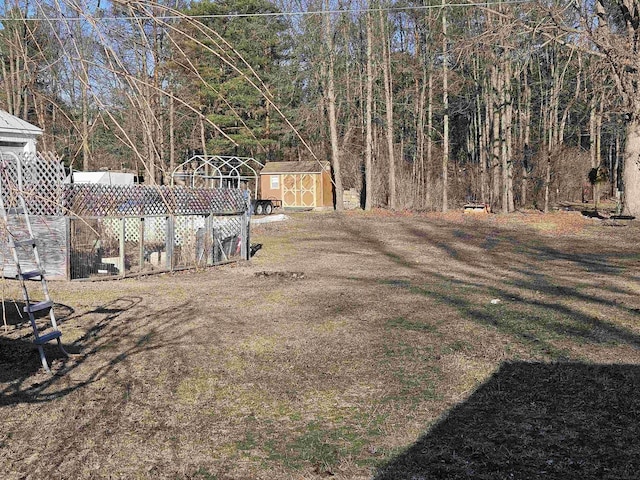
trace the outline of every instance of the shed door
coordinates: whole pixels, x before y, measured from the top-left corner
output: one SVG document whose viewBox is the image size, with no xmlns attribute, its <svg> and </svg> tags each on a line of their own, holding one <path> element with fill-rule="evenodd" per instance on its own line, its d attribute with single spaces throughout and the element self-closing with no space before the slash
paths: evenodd
<svg viewBox="0 0 640 480">
<path fill-rule="evenodd" d="M 303 174 L 300 179 L 300 190 L 301 206 L 306 207 L 316 207 L 316 184 L 315 180 L 314 175 L 307 174 Z"/>
<path fill-rule="evenodd" d="M 309 174 L 302 174 L 300 175 L 292 174 L 283 175 L 282 186 L 282 201 L 283 207 L 307 207 L 312 208 L 316 206 L 316 184 L 315 175 Z"/>
<path fill-rule="evenodd" d="M 296 202 L 296 176 L 289 174 L 285 174 L 287 175 L 283 175 L 282 182 L 282 207 L 294 207 L 298 206 Z"/>
</svg>

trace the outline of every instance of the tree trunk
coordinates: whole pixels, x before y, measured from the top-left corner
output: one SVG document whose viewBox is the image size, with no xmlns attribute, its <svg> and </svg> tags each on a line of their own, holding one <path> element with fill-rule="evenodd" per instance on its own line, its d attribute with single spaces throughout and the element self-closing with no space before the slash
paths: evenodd
<svg viewBox="0 0 640 480">
<path fill-rule="evenodd" d="M 381 33 L 382 49 L 383 56 L 382 63 L 384 86 L 386 118 L 386 132 L 389 176 L 388 181 L 389 194 L 388 205 L 391 210 L 396 209 L 396 189 L 395 166 L 394 143 L 393 95 L 391 73 L 391 44 L 390 46 L 391 38 L 387 35 L 382 10 L 379 10 L 379 17 Z"/>
<path fill-rule="evenodd" d="M 615 147 L 614 166 L 613 164 L 611 179 L 612 177 L 612 194 L 617 200 L 618 182 L 619 165 L 620 153 L 620 137 L 619 133 L 616 133 L 615 140 Z"/>
<path fill-rule="evenodd" d="M 596 168 L 602 164 L 602 127 L 604 104 L 604 94 L 601 94 L 599 101 L 598 112 L 597 110 L 596 119 Z"/>
<path fill-rule="evenodd" d="M 2 73 L 2 77 L 4 80 L 3 85 L 4 83 L 4 91 L 6 107 L 7 110 L 10 114 L 13 110 L 12 101 L 12 95 L 10 85 L 10 78 L 7 72 L 6 63 L 8 62 L 4 61 L 0 63 L 1 63 Z"/>
<path fill-rule="evenodd" d="M 418 121 L 416 131 L 417 157 L 419 160 L 417 180 L 418 188 L 417 193 L 418 197 L 417 202 L 420 207 L 425 207 L 425 182 L 424 178 L 425 168 L 425 115 L 427 91 L 427 75 L 426 64 L 423 64 L 421 84 L 419 90 L 419 97 L 417 117 Z M 423 62 L 427 59 L 422 59 Z"/>
<path fill-rule="evenodd" d="M 35 111 L 38 119 L 38 123 L 44 128 L 46 120 L 45 109 L 45 99 L 41 97 L 39 98 L 35 96 L 33 98 Z M 42 150 L 46 152 L 54 150 L 49 148 L 48 139 L 49 135 L 45 134 L 41 137 L 42 146 Z"/>
<path fill-rule="evenodd" d="M 500 106 L 499 105 L 500 119 L 500 151 L 502 176 L 501 195 L 502 213 L 509 213 L 509 195 L 508 191 L 509 183 L 509 169 L 508 164 L 509 162 L 507 150 L 506 134 L 507 126 L 507 95 L 506 97 L 507 83 L 505 67 L 505 62 L 501 62 L 498 68 L 498 87 Z"/>
<path fill-rule="evenodd" d="M 176 166 L 175 163 L 175 106 L 173 92 L 171 91 L 169 99 L 169 163 L 169 167 L 170 183 L 172 186 L 174 182 L 173 177 L 173 173 Z"/>
<path fill-rule="evenodd" d="M 523 134 L 522 171 L 521 196 L 521 206 L 526 208 L 527 200 L 527 187 L 529 172 L 532 166 L 529 164 L 531 148 L 530 143 L 531 121 L 531 87 L 528 80 L 528 64 L 524 70 L 524 86 L 523 91 L 524 91 L 522 123 Z"/>
<path fill-rule="evenodd" d="M 324 5 L 325 11 L 323 15 L 325 41 L 328 59 L 328 63 L 326 73 L 326 97 L 330 136 L 331 154 L 335 187 L 335 209 L 341 212 L 344 208 L 343 201 L 343 189 L 341 172 L 340 155 L 338 140 L 338 135 L 336 105 L 336 99 L 334 73 L 335 54 L 334 49 L 333 38 L 331 30 L 330 7 L 329 0 L 325 0 Z"/>
<path fill-rule="evenodd" d="M 582 58 L 580 54 L 578 54 L 578 70 L 576 73 L 576 87 L 574 91 L 574 95 L 572 99 L 566 105 L 560 122 L 559 131 L 559 137 L 558 144 L 562 145 L 564 142 L 564 136 L 570 112 L 575 104 L 579 98 L 581 91 L 582 62 Z M 566 69 L 569 65 L 569 61 L 568 59 Z"/>
<path fill-rule="evenodd" d="M 626 126 L 626 142 L 623 157 L 624 200 L 624 213 L 629 215 L 640 216 L 640 118 L 635 114 Z"/>
<path fill-rule="evenodd" d="M 595 95 L 592 95 L 589 104 L 589 140 L 590 162 L 591 168 L 597 168 L 598 164 L 597 163 L 596 136 L 596 127 L 597 123 L 596 118 L 596 100 Z"/>
<path fill-rule="evenodd" d="M 475 98 L 476 106 L 474 116 L 475 120 L 474 123 L 476 134 L 478 152 L 477 156 L 479 175 L 479 182 L 480 202 L 487 203 L 486 192 L 486 164 L 487 160 L 485 131 L 483 117 L 483 105 L 481 93 L 481 79 L 479 61 L 477 58 L 473 60 L 473 73 L 476 84 L 476 94 Z"/>
<path fill-rule="evenodd" d="M 90 155 L 89 144 L 89 123 L 88 100 L 87 95 L 88 84 L 83 81 L 81 87 L 82 118 L 82 165 L 84 171 L 89 171 L 89 159 Z"/>
<path fill-rule="evenodd" d="M 513 134 L 513 100 L 511 88 L 512 88 L 512 71 L 511 64 L 505 61 L 505 81 L 503 86 L 505 90 L 505 142 L 506 146 L 505 151 L 507 172 L 506 177 L 507 185 L 506 190 L 508 211 L 511 212 L 515 210 L 513 188 L 513 142 L 512 138 Z"/>
<path fill-rule="evenodd" d="M 442 170 L 443 185 L 442 198 L 442 212 L 447 212 L 448 208 L 448 174 L 449 152 L 449 109 L 448 86 L 447 31 L 447 26 L 446 9 L 443 8 L 442 15 L 442 28 L 443 38 L 442 43 L 443 65 L 443 108 L 444 112 L 443 125 L 443 147 Z M 445 6 L 445 0 L 443 0 L 441 5 Z"/>
<path fill-rule="evenodd" d="M 200 116 L 199 116 L 200 138 L 201 146 L 203 155 L 207 157 L 206 135 L 204 120 L 204 116 L 202 115 Z"/>
<path fill-rule="evenodd" d="M 497 208 L 500 198 L 500 157 L 501 147 L 500 116 L 500 108 L 498 99 L 499 85 L 499 74 L 497 66 L 493 65 L 491 71 L 491 83 L 492 129 L 492 142 L 491 163 L 492 175 L 491 206 Z"/>
<path fill-rule="evenodd" d="M 365 147 L 365 173 L 364 178 L 365 200 L 364 209 L 367 211 L 371 210 L 373 200 L 372 175 L 373 161 L 372 163 L 373 133 L 372 111 L 373 101 L 373 36 L 372 17 L 369 11 L 367 17 L 366 31 L 367 36 L 366 59 L 366 70 L 367 74 L 366 81 L 366 105 L 365 120 L 366 124 Z"/>
<path fill-rule="evenodd" d="M 484 133 L 481 97 L 479 92 L 476 97 L 476 126 L 478 142 L 478 156 L 480 184 L 480 201 L 483 203 L 487 203 L 486 186 L 486 139 Z"/>
<path fill-rule="evenodd" d="M 545 175 L 544 205 L 543 209 L 544 213 L 549 213 L 550 193 L 551 171 L 551 160 L 553 140 L 553 130 L 550 124 L 547 132 L 548 136 L 547 145 L 547 159 Z M 549 115 L 551 115 L 552 109 L 549 109 Z"/>
<path fill-rule="evenodd" d="M 485 77 L 483 90 L 484 102 L 484 121 L 480 122 L 484 139 L 485 163 L 485 184 L 484 188 L 486 198 L 485 203 L 489 203 L 492 208 L 493 206 L 494 193 L 492 187 L 493 148 L 492 143 L 492 98 L 491 87 L 488 80 Z"/>
<path fill-rule="evenodd" d="M 427 109 L 427 121 L 426 154 L 425 181 L 425 191 L 426 189 L 425 200 L 427 209 L 432 210 L 432 197 L 431 199 L 432 181 L 431 169 L 433 158 L 433 65 L 434 67 L 433 57 L 431 57 L 429 63 Z"/>
</svg>

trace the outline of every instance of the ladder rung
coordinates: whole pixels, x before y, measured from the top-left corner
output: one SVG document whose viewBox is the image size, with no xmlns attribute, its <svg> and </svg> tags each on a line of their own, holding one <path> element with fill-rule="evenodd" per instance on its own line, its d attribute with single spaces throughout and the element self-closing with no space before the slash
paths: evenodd
<svg viewBox="0 0 640 480">
<path fill-rule="evenodd" d="M 26 272 L 21 273 L 22 279 L 27 280 L 36 277 L 42 277 L 44 272 L 43 272 L 39 270 L 35 270 Z M 19 278 L 19 276 L 16 277 Z"/>
<path fill-rule="evenodd" d="M 7 214 L 24 214 L 24 209 L 21 207 L 11 207 L 6 210 Z"/>
<path fill-rule="evenodd" d="M 27 313 L 31 312 L 35 312 L 45 310 L 50 308 L 53 306 L 53 302 L 49 300 L 39 302 L 35 303 L 25 306 L 23 310 Z"/>
<path fill-rule="evenodd" d="M 37 241 L 33 238 L 26 238 L 28 239 L 24 239 L 18 240 L 12 239 L 11 242 L 12 242 L 14 247 L 27 246 L 34 246 L 35 248 L 36 242 Z"/>
<path fill-rule="evenodd" d="M 35 345 L 40 345 L 46 343 L 51 340 L 59 338 L 62 336 L 62 332 L 58 330 L 55 330 L 39 336 L 34 341 Z"/>
</svg>

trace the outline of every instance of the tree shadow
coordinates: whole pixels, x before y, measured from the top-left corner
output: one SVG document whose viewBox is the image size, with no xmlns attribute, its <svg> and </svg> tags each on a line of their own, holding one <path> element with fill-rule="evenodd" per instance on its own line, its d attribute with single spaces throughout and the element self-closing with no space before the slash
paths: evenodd
<svg viewBox="0 0 640 480">
<path fill-rule="evenodd" d="M 465 227 L 444 222 L 434 222 L 422 229 L 400 221 L 393 243 L 381 238 L 373 230 L 344 225 L 361 247 L 365 246 L 405 269 L 411 280 L 403 279 L 402 287 L 415 294 L 430 298 L 438 303 L 456 308 L 464 317 L 474 322 L 495 328 L 535 347 L 536 351 L 550 355 L 553 359 L 567 359 L 567 352 L 554 346 L 555 340 L 569 339 L 578 343 L 625 344 L 640 350 L 640 335 L 625 327 L 610 321 L 597 312 L 588 312 L 582 307 L 588 305 L 605 308 L 626 317 L 637 315 L 637 308 L 615 300 L 613 296 L 636 297 L 632 289 L 619 287 L 630 280 L 637 255 L 630 253 L 621 254 L 613 250 L 598 252 L 598 243 L 556 244 L 529 231 L 519 232 L 473 222 Z M 417 262 L 411 255 L 419 244 L 429 253 L 417 253 L 424 258 L 433 258 L 432 262 Z M 377 282 L 388 283 L 396 279 L 383 277 Z M 579 285 L 586 282 L 590 288 L 584 293 Z M 497 298 L 499 303 L 495 305 L 488 301 Z M 479 295 L 486 297 L 484 302 L 478 300 Z M 396 243 L 399 238 L 406 247 Z"/>
<path fill-rule="evenodd" d="M 141 297 L 124 296 L 80 315 L 71 315 L 61 319 L 60 326 L 64 333 L 64 322 L 91 318 L 92 325 L 81 337 L 71 342 L 65 342 L 65 335 L 62 339 L 63 347 L 72 355 L 64 356 L 53 341 L 44 346 L 53 374 L 49 376 L 42 368 L 36 347 L 33 343 L 31 329 L 24 328 L 25 334 L 17 338 L 0 337 L 0 407 L 20 403 L 41 403 L 62 397 L 102 378 L 131 356 L 142 354 L 158 349 L 178 345 L 189 332 L 179 335 L 172 335 L 171 341 L 159 340 L 163 333 L 170 331 L 173 327 L 171 322 L 157 323 L 158 317 L 174 318 L 175 310 L 192 313 L 192 307 L 184 304 L 158 311 L 144 308 Z M 70 381 L 67 376 L 74 371 L 82 371 L 81 380 Z M 97 362 L 89 362 L 99 354 L 102 358 Z"/>
<path fill-rule="evenodd" d="M 8 328 L 20 328 L 29 325 L 29 316 L 23 311 L 26 304 L 22 301 L 14 300 L 4 300 L 2 303 L 2 310 L 1 314 L 3 318 L 3 323 L 0 328 L 4 328 L 5 323 Z M 58 303 L 54 303 L 54 310 L 56 315 L 56 319 L 62 321 L 72 316 L 76 312 L 73 308 L 67 305 Z M 48 313 L 46 310 L 37 312 L 34 315 L 36 319 L 44 318 L 48 318 Z"/>
<path fill-rule="evenodd" d="M 36 346 L 33 342 L 33 331 L 30 324 L 28 315 L 24 311 L 25 303 L 21 301 L 14 301 L 4 300 L 3 305 L 4 320 L 8 331 L 3 330 L 0 336 L 0 383 L 11 383 L 35 374 L 41 370 L 42 366 Z M 67 305 L 55 303 L 54 309 L 58 323 L 60 324 L 72 317 L 75 312 L 73 308 Z M 49 342 L 43 346 L 48 361 L 58 361 L 66 358 L 55 342 Z M 50 326 L 47 310 L 34 313 L 37 325 L 44 331 Z M 65 346 L 69 353 L 74 354 L 79 353 L 77 346 L 70 344 Z M 7 332 L 11 336 L 2 336 Z M 4 324 L 0 328 L 5 329 Z M 0 405 L 3 401 L 0 397 Z"/>
<path fill-rule="evenodd" d="M 640 466 L 640 454 L 638 413 L 640 409 L 640 367 L 636 365 L 610 365 L 575 363 L 538 363 L 514 362 L 503 364 L 497 372 L 465 401 L 451 410 L 412 446 L 379 468 L 374 478 L 378 480 L 395 479 L 524 479 L 551 478 L 574 479 L 636 479 Z"/>
</svg>

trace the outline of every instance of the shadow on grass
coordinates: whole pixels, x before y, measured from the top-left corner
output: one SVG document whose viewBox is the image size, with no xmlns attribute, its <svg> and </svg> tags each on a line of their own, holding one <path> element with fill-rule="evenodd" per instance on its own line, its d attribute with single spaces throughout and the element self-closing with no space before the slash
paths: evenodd
<svg viewBox="0 0 640 480">
<path fill-rule="evenodd" d="M 14 301 L 6 300 L 2 302 L 2 308 L 3 324 L 0 328 L 4 328 L 5 324 L 8 329 L 17 328 L 25 326 L 29 327 L 29 318 L 27 314 L 24 310 L 26 304 L 22 301 Z M 70 306 L 58 303 L 54 303 L 54 309 L 57 319 L 63 321 L 71 316 L 75 313 L 74 309 Z M 36 319 L 41 318 L 48 318 L 48 311 L 35 312 Z"/>
<path fill-rule="evenodd" d="M 36 345 L 33 342 L 33 331 L 30 325 L 28 314 L 24 313 L 25 302 L 20 301 L 4 301 L 3 306 L 3 316 L 4 323 L 0 337 L 0 384 L 19 381 L 38 372 L 42 367 Z M 66 358 L 54 341 L 44 344 L 45 353 L 49 362 Z M 62 323 L 75 313 L 73 307 L 56 303 L 54 309 L 58 323 Z M 49 316 L 48 311 L 42 311 L 35 314 L 36 321 L 42 333 L 49 324 Z M 77 346 L 70 344 L 65 346 L 68 352 L 72 354 L 79 353 Z M 0 389 L 0 405 L 4 404 L 4 390 Z M 5 333 L 14 334 L 9 337 L 1 335 Z M 15 338 L 15 332 L 19 333 L 20 337 Z"/>
<path fill-rule="evenodd" d="M 597 365 L 578 363 L 536 363 L 514 362 L 505 364 L 463 403 L 455 407 L 412 446 L 380 468 L 375 475 L 375 480 L 408 479 L 415 480 L 438 479 L 636 479 L 640 470 L 640 420 L 640 367 L 635 365 Z"/>
<path fill-rule="evenodd" d="M 82 337 L 72 342 L 65 342 L 65 322 L 75 317 L 58 314 L 60 327 L 63 332 L 62 342 L 64 347 L 71 355 L 67 357 L 62 354 L 53 341 L 43 346 L 54 375 L 46 374 L 42 368 L 36 347 L 32 341 L 32 331 L 28 324 L 23 326 L 20 337 L 0 337 L 0 407 L 20 403 L 40 403 L 62 397 L 103 377 L 130 357 L 180 343 L 184 335 L 174 336 L 170 342 L 160 340 L 164 333 L 173 329 L 171 321 L 156 326 L 157 317 L 173 318 L 176 311 L 191 312 L 191 307 L 185 304 L 158 311 L 150 310 L 142 306 L 142 298 L 124 296 L 114 301 L 98 307 L 81 315 L 97 319 Z M 84 364 L 99 353 L 105 359 L 87 369 Z M 82 380 L 68 381 L 68 373 L 83 369 Z"/>
<path fill-rule="evenodd" d="M 409 250 L 403 249 L 378 236 L 374 229 L 345 227 L 359 242 L 418 277 L 412 281 L 404 280 L 401 286 L 412 292 L 458 310 L 465 318 L 508 334 L 556 360 L 566 360 L 569 353 L 554 346 L 554 340 L 568 339 L 578 344 L 585 342 L 597 344 L 625 344 L 640 350 L 640 335 L 607 319 L 612 310 L 626 317 L 636 315 L 637 309 L 612 299 L 612 295 L 634 297 L 632 288 L 624 290 L 614 285 L 625 279 L 632 284 L 633 266 L 638 259 L 635 253 L 611 251 L 597 254 L 599 243 L 579 242 L 565 243 L 558 247 L 549 239 L 526 230 L 521 232 L 473 223 L 466 228 L 441 222 L 421 230 L 399 221 L 398 236 L 415 245 L 429 246 L 433 261 L 429 263 L 416 263 Z M 581 291 L 583 282 L 592 282 L 588 292 Z M 593 313 L 585 313 L 584 305 L 593 305 Z M 492 305 L 488 300 L 498 298 L 499 305 Z M 600 308 L 609 308 L 606 316 L 600 313 Z M 455 239 L 464 239 L 464 244 L 456 243 Z M 393 282 L 393 278 L 386 278 L 383 283 Z M 596 280 L 599 284 L 597 289 L 592 286 Z M 434 247 L 442 255 L 433 254 Z M 567 263 L 553 264 L 558 261 Z"/>
</svg>

